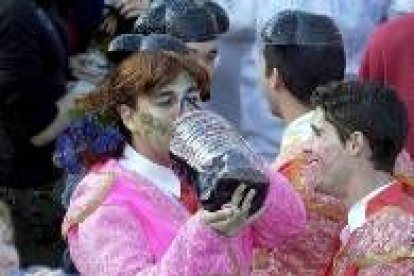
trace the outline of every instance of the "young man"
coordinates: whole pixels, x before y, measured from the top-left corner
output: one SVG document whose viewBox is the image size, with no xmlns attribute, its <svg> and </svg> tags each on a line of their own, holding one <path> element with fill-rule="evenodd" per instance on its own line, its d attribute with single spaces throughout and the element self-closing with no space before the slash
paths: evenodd
<svg viewBox="0 0 414 276">
<path fill-rule="evenodd" d="M 395 0 L 364 0 L 366 1 L 352 0 L 343 1 L 341 0 L 294 0 L 286 1 L 260 0 L 261 4 L 259 7 L 262 22 L 266 22 L 273 17 L 276 11 L 291 10 L 300 10 L 317 14 L 325 15 L 331 18 L 339 28 L 343 37 L 346 56 L 346 76 L 354 79 L 357 75 L 362 53 L 368 37 L 375 27 L 386 19 L 389 11 L 390 2 L 395 2 Z"/>
<path fill-rule="evenodd" d="M 313 158 L 323 172 L 319 181 L 318 190 L 334 195 L 345 203 L 349 210 L 347 225 L 341 233 L 342 246 L 333 262 L 329 275 L 411 275 L 414 270 L 414 182 L 406 179 L 393 177 L 392 171 L 398 155 L 403 148 L 408 130 L 408 118 L 404 105 L 393 90 L 378 85 L 355 82 L 333 83 L 316 91 L 314 101 L 316 108 L 311 124 L 313 136 L 310 148 Z"/>
<path fill-rule="evenodd" d="M 280 171 L 288 177 L 293 185 L 301 194 L 306 204 L 308 215 L 308 224 L 305 232 L 296 238 L 288 241 L 283 245 L 263 254 L 259 254 L 258 263 L 265 259 L 267 265 L 257 264 L 257 271 L 265 272 L 269 274 L 317 275 L 326 271 L 339 243 L 338 236 L 345 218 L 344 208 L 337 200 L 329 196 L 316 194 L 312 191 L 313 185 L 302 172 L 301 163 L 295 162 L 302 158 L 302 152 L 309 143 L 312 136 L 310 124 L 313 115 L 311 103 L 312 91 L 319 86 L 335 80 L 343 80 L 345 70 L 345 55 L 340 32 L 331 19 L 325 16 L 312 14 L 300 11 L 286 11 L 278 14 L 268 23 L 263 31 L 266 80 L 269 86 L 268 95 L 273 113 L 283 118 L 287 124 L 281 143 L 280 153 L 274 165 L 275 169 Z"/>
<path fill-rule="evenodd" d="M 282 162 L 287 158 L 291 150 L 299 151 L 299 144 L 306 143 L 306 138 L 311 134 L 307 122 L 309 120 L 311 107 L 310 102 L 312 91 L 317 87 L 336 80 L 344 79 L 345 63 L 345 54 L 342 42 L 342 36 L 332 20 L 326 16 L 299 11 L 284 11 L 275 16 L 272 20 L 268 22 L 263 31 L 264 51 L 264 59 L 266 80 L 269 87 L 268 94 L 273 114 L 279 116 L 285 120 L 288 125 L 284 133 L 278 160 Z"/>
</svg>

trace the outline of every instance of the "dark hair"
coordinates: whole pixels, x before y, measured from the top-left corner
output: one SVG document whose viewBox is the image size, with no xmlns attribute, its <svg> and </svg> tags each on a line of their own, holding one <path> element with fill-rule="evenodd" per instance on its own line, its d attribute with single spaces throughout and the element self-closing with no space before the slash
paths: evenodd
<svg viewBox="0 0 414 276">
<path fill-rule="evenodd" d="M 402 151 L 408 131 L 408 120 L 406 108 L 394 90 L 384 86 L 374 83 L 362 83 L 358 81 L 348 81 L 344 82 L 335 82 L 317 89 L 312 96 L 312 102 L 315 107 L 321 107 L 324 112 L 326 120 L 333 124 L 337 131 L 342 142 L 345 143 L 350 134 L 357 131 L 361 131 L 368 141 L 372 152 L 371 159 L 376 169 L 388 172 L 392 172 L 398 154 Z"/>
<path fill-rule="evenodd" d="M 165 1 L 156 2 L 137 19 L 134 27 L 136 33 L 147 35 L 152 33 L 165 34 L 169 34 L 180 39 L 185 42 L 204 42 L 216 39 L 218 35 L 225 33 L 229 27 L 229 19 L 225 10 L 219 5 L 214 2 L 208 0 L 204 1 L 188 0 L 163 0 Z"/>
<path fill-rule="evenodd" d="M 313 14 L 300 11 L 285 11 L 280 13 L 267 23 L 262 35 L 265 44 L 264 53 L 266 65 L 266 75 L 269 76 L 275 67 L 277 69 L 286 86 L 295 97 L 305 105 L 309 105 L 312 92 L 315 88 L 335 80 L 339 81 L 344 79 L 345 65 L 345 54 L 341 35 L 333 20 L 326 16 Z"/>
<path fill-rule="evenodd" d="M 178 39 L 169 35 L 165 34 L 151 34 L 147 36 L 142 35 L 138 34 L 123 34 L 114 38 L 109 45 L 107 55 L 110 60 L 118 64 L 125 59 L 131 55 L 138 52 L 143 51 L 162 51 L 173 52 L 183 54 L 188 54 L 188 49 L 184 43 Z"/>
</svg>

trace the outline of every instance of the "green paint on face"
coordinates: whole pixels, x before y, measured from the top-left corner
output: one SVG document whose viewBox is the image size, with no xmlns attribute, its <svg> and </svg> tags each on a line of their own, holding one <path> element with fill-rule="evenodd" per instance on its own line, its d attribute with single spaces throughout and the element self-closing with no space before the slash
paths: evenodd
<svg viewBox="0 0 414 276">
<path fill-rule="evenodd" d="M 157 118 L 152 115 L 148 113 L 144 113 L 140 114 L 140 119 L 141 123 L 145 126 L 145 135 L 150 136 L 157 135 L 166 136 L 169 132 L 170 128 L 170 124 L 169 123 Z"/>
</svg>

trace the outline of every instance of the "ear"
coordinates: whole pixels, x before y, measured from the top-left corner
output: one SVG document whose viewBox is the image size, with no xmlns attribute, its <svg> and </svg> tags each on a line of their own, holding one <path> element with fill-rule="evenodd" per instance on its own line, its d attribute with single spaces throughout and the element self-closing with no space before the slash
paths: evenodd
<svg viewBox="0 0 414 276">
<path fill-rule="evenodd" d="M 353 156 L 358 156 L 362 154 L 369 145 L 368 145 L 363 133 L 359 131 L 357 131 L 352 133 L 349 137 L 346 142 L 346 148 L 349 153 Z"/>
<path fill-rule="evenodd" d="M 136 111 L 130 107 L 124 104 L 123 104 L 119 106 L 117 110 L 124 125 L 131 133 L 137 133 L 139 128 L 138 122 L 137 120 Z"/>
</svg>

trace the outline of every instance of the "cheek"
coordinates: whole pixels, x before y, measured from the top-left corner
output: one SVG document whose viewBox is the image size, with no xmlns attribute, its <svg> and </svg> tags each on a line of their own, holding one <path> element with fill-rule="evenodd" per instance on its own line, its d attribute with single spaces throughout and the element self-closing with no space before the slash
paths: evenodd
<svg viewBox="0 0 414 276">
<path fill-rule="evenodd" d="M 319 137 L 315 139 L 312 150 L 315 154 L 316 153 L 323 165 L 323 167 L 328 167 L 333 165 L 340 154 L 339 155 L 339 150 L 338 145 L 337 145 L 328 139 L 326 139 L 322 137 Z"/>
<path fill-rule="evenodd" d="M 162 114 L 153 112 L 147 113 L 141 113 L 137 116 L 139 116 L 139 125 L 140 133 L 147 137 L 151 140 L 157 140 L 161 138 L 159 137 L 169 136 L 171 123 L 170 114 Z"/>
</svg>

